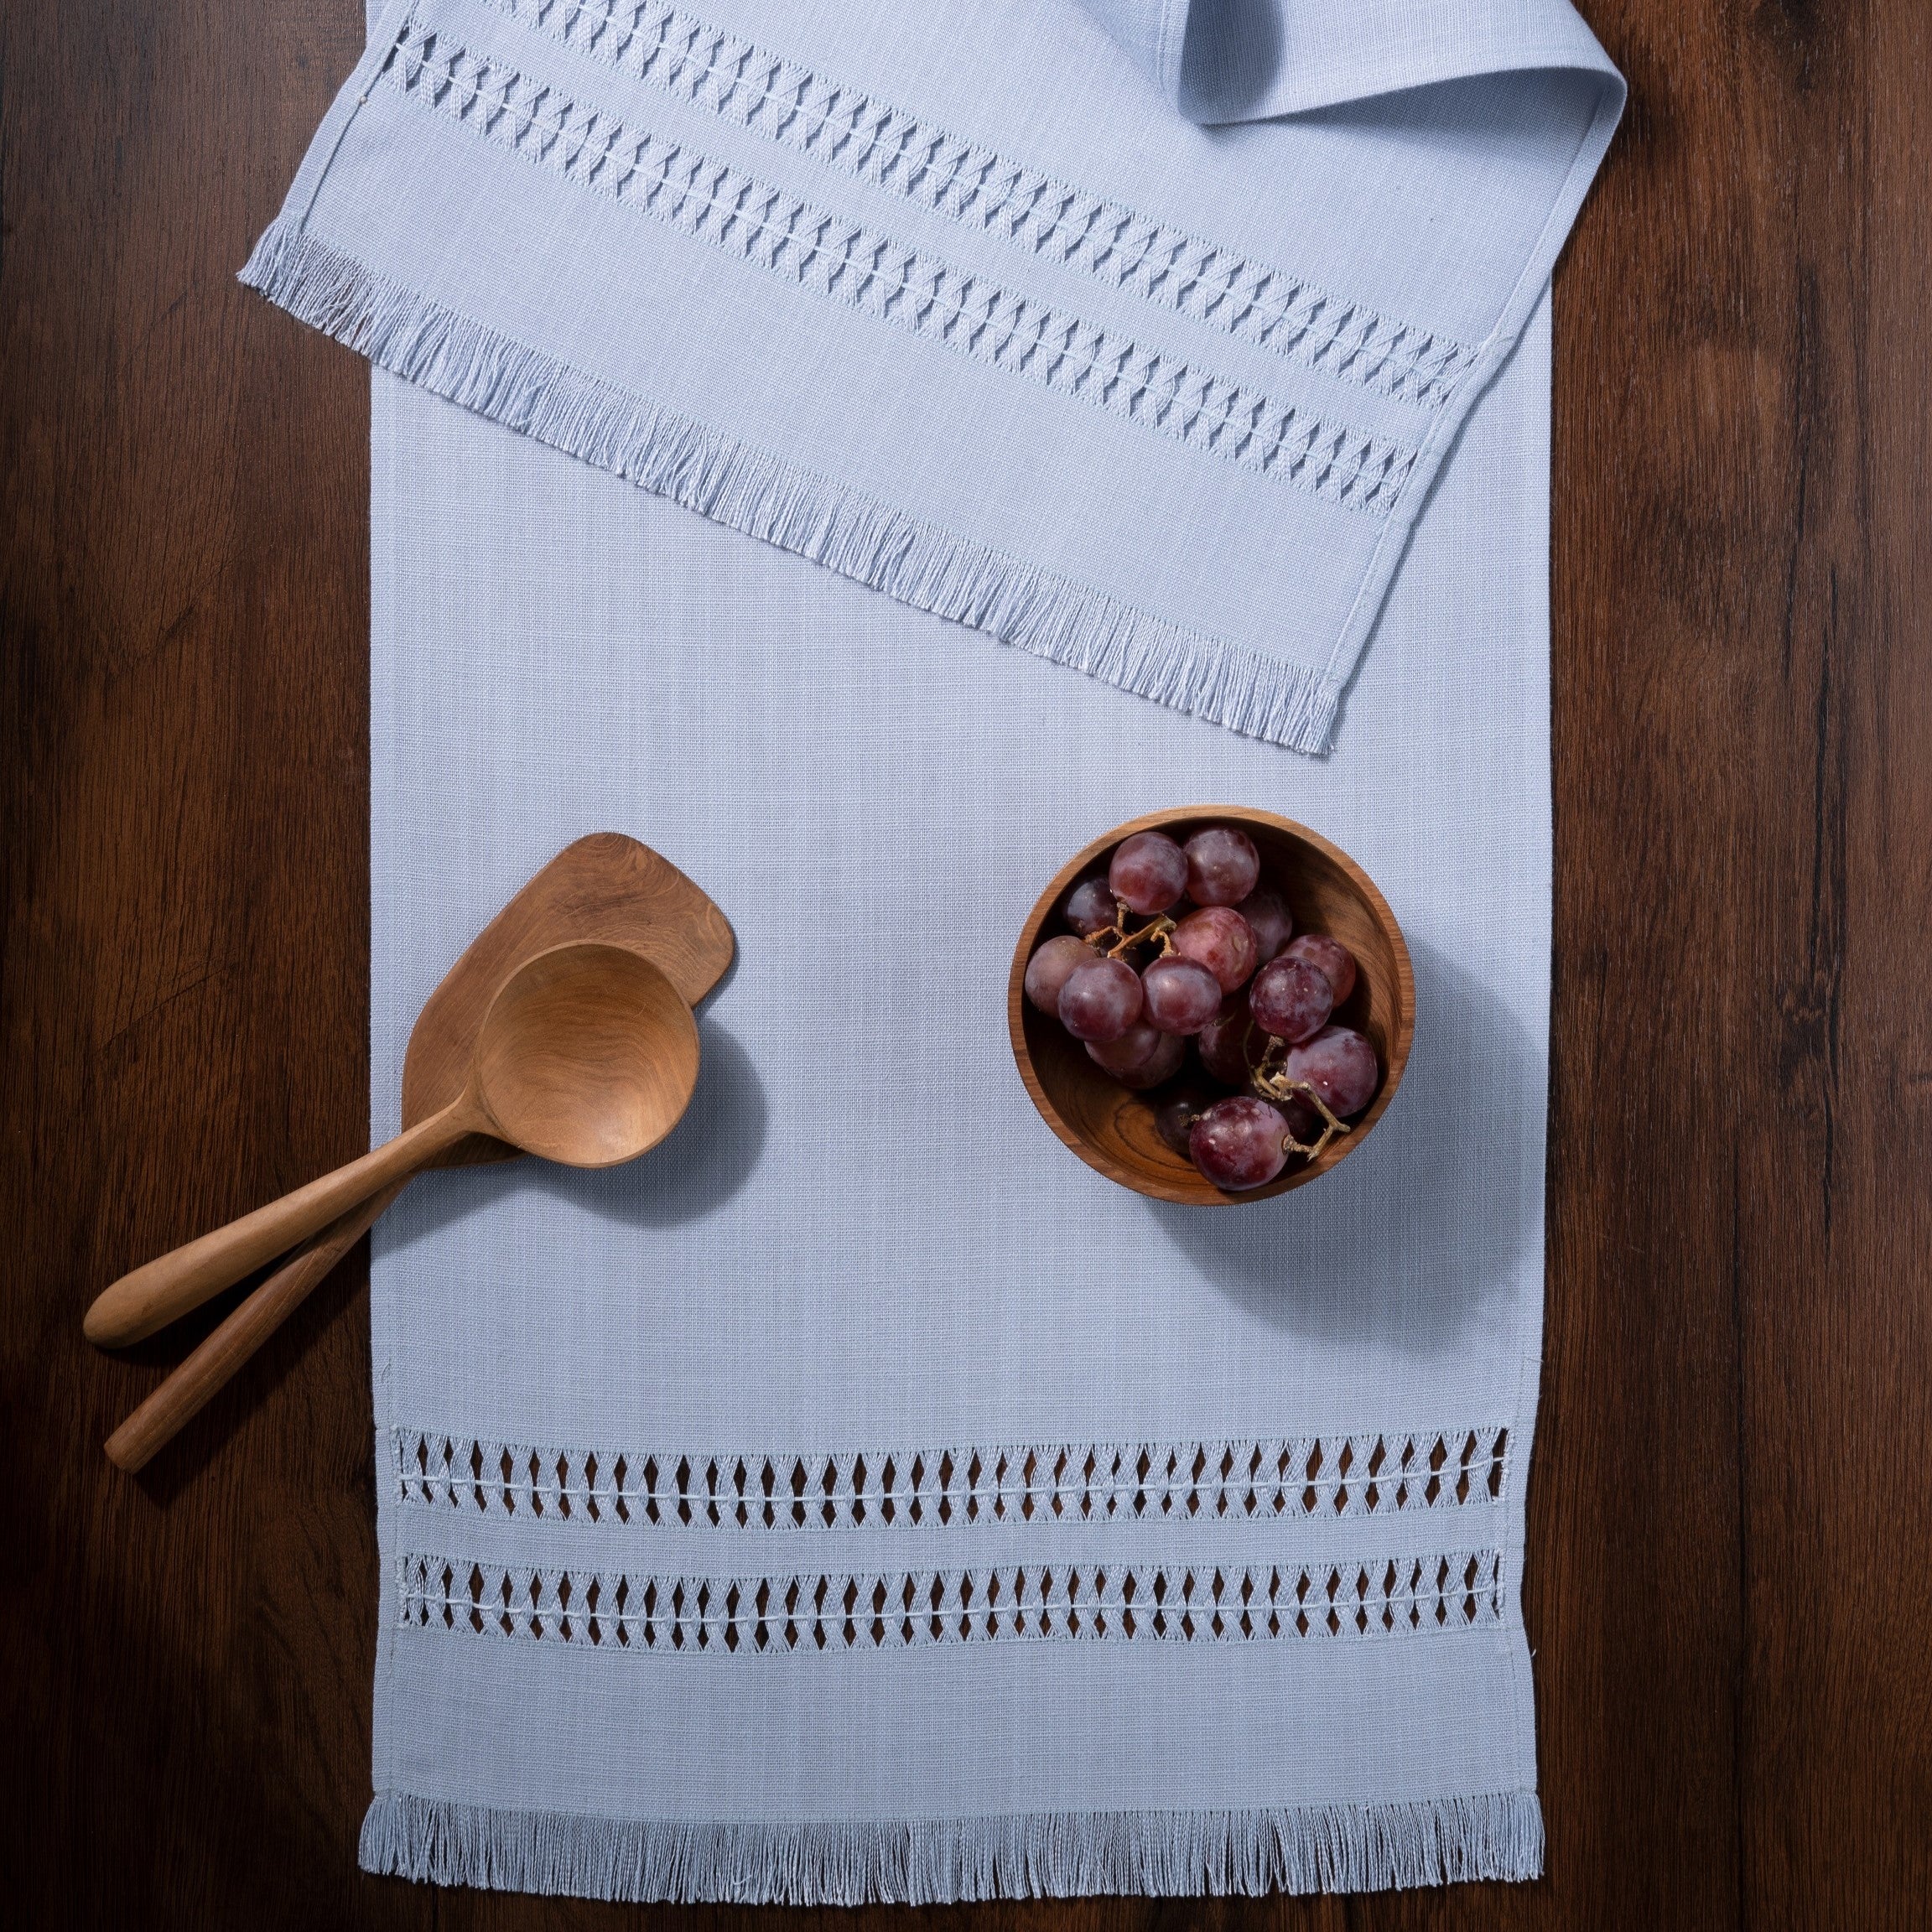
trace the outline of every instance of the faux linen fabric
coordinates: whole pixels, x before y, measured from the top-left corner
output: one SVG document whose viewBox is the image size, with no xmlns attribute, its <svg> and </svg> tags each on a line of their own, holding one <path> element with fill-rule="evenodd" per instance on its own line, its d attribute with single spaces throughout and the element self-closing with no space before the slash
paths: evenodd
<svg viewBox="0 0 1932 1932">
<path fill-rule="evenodd" d="M 985 643 L 387 377 L 377 378 L 373 481 L 373 1131 L 392 1133 L 408 1028 L 439 976 L 504 897 L 572 836 L 608 826 L 641 837 L 708 887 L 735 926 L 740 961 L 700 1018 L 704 1064 L 693 1113 L 656 1154 L 600 1175 L 526 1164 L 424 1176 L 377 1229 L 372 1305 L 382 1587 L 369 1868 L 449 1882 L 622 1898 L 810 1902 L 1371 1888 L 1540 1871 L 1531 1671 L 1518 1598 L 1540 1347 L 1550 877 L 1545 608 L 1547 327 L 1543 313 L 1476 411 L 1417 530 L 1335 753 L 1311 761 Z M 1067 1153 L 1029 1104 L 1007 1047 L 1003 1009 L 1011 940 L 1041 883 L 1080 844 L 1143 810 L 1208 799 L 1270 808 L 1319 827 L 1370 869 L 1405 927 L 1419 985 L 1415 1047 L 1397 1102 L 1363 1147 L 1313 1187 L 1236 1210 L 1177 1209 L 1115 1188 Z"/>
<path fill-rule="evenodd" d="M 1548 266 L 1613 121 L 1621 88 L 1566 6 L 1244 3 L 623 6 L 436 0 L 388 11 L 248 276 L 376 361 L 372 482 L 372 1129 L 393 1133 L 407 1031 L 437 979 L 507 895 L 564 843 L 602 827 L 643 838 L 707 887 L 735 925 L 739 963 L 699 1019 L 704 1063 L 692 1114 L 652 1156 L 605 1175 L 519 1164 L 420 1179 L 377 1232 L 371 1312 L 382 1587 L 366 1867 L 424 1879 L 621 1898 L 821 1902 L 1363 1888 L 1534 1876 L 1542 1865 L 1531 1675 L 1519 1600 L 1540 1332 L 1550 877 L 1546 584 Z M 1417 968 L 1418 1028 L 1401 1094 L 1368 1143 L 1315 1187 L 1233 1211 L 1171 1208 L 1114 1188 L 1067 1154 L 1026 1100 L 1003 1025 L 1011 935 L 1069 851 L 1141 811 L 1218 798 L 1299 817 L 1364 863 L 1402 920 Z M 1310 467 L 1227 434 L 1230 392 L 1268 401 L 1249 426 L 1334 425 Z M 1374 628 L 1336 749 L 1316 761 L 1358 651 Z"/>
<path fill-rule="evenodd" d="M 1439 465 L 1530 314 L 1617 118 L 1623 86 L 1566 0 L 1278 0 L 1198 7 L 1012 0 L 393 0 L 245 273 L 268 296 L 428 390 L 907 602 L 1242 733 L 1321 750 Z"/>
<path fill-rule="evenodd" d="M 1189 119 L 1211 125 L 1274 117 L 1477 75 L 1519 73 L 1541 68 L 1571 69 L 1606 76 L 1620 103 L 1622 86 L 1585 26 L 1569 6 L 1540 0 L 1078 0 L 1165 98 Z"/>
</svg>

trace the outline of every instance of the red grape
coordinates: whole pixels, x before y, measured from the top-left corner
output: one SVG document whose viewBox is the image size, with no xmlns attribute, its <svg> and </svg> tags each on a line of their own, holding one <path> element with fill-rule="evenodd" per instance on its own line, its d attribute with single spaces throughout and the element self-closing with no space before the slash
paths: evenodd
<svg viewBox="0 0 1932 1932">
<path fill-rule="evenodd" d="M 1030 958 L 1023 978 L 1026 997 L 1038 1010 L 1057 1015 L 1059 998 L 1067 977 L 1078 967 L 1093 958 L 1093 953 L 1082 940 L 1067 933 L 1047 940 Z"/>
<path fill-rule="evenodd" d="M 1164 1101 L 1155 1111 L 1154 1124 L 1156 1134 L 1169 1149 L 1182 1157 L 1191 1159 L 1190 1136 L 1194 1124 L 1213 1103 L 1216 1097 L 1197 1087 L 1189 1085 Z"/>
<path fill-rule="evenodd" d="M 1188 861 L 1179 846 L 1161 832 L 1138 833 L 1122 842 L 1113 856 L 1107 882 L 1114 896 L 1130 910 L 1146 916 L 1161 911 L 1181 899 L 1187 881 Z"/>
<path fill-rule="evenodd" d="M 1085 1047 L 1090 1058 L 1105 1072 L 1117 1078 L 1135 1072 L 1152 1057 L 1167 1037 L 1144 1020 L 1137 1021 L 1117 1038 L 1110 1041 L 1089 1041 Z"/>
<path fill-rule="evenodd" d="M 1187 893 L 1197 905 L 1236 906 L 1254 891 L 1259 875 L 1259 858 L 1255 846 L 1245 834 L 1231 827 L 1213 826 L 1194 835 L 1185 846 Z"/>
<path fill-rule="evenodd" d="M 1286 948 L 1285 957 L 1306 959 L 1325 975 L 1333 991 L 1335 1005 L 1340 1006 L 1348 997 L 1356 982 L 1357 969 L 1353 955 L 1335 939 L 1324 934 L 1306 933 L 1296 937 Z"/>
<path fill-rule="evenodd" d="M 1222 1001 L 1222 989 L 1213 972 L 1196 961 L 1169 954 L 1152 962 L 1142 976 L 1146 1018 L 1163 1032 L 1181 1035 L 1195 1035 L 1217 1015 Z"/>
<path fill-rule="evenodd" d="M 1190 1134 L 1190 1153 L 1199 1171 L 1215 1186 L 1233 1192 L 1262 1186 L 1279 1175 L 1285 1163 L 1286 1124 L 1282 1114 L 1269 1103 L 1250 1096 L 1233 1096 L 1218 1102 L 1197 1120 Z"/>
<path fill-rule="evenodd" d="M 1289 1079 L 1307 1081 L 1336 1115 L 1345 1119 L 1360 1112 L 1374 1095 L 1380 1072 L 1373 1046 L 1361 1034 L 1346 1027 L 1329 1025 L 1311 1040 L 1291 1048 L 1282 1069 Z"/>
<path fill-rule="evenodd" d="M 1134 1091 L 1143 1091 L 1161 1085 L 1179 1072 L 1187 1057 L 1187 1043 L 1185 1038 L 1175 1035 L 1158 1034 L 1158 1045 L 1147 1059 L 1130 1070 L 1114 1076 L 1122 1085 Z"/>
<path fill-rule="evenodd" d="M 1118 1041 L 1140 1019 L 1142 1005 L 1141 978 L 1123 960 L 1092 958 L 1077 967 L 1063 984 L 1057 1006 L 1058 1016 L 1070 1034 L 1084 1041 Z"/>
<path fill-rule="evenodd" d="M 1305 960 L 1284 957 L 1275 960 L 1258 972 L 1249 990 L 1249 1004 L 1255 1022 L 1266 1032 L 1292 1043 L 1312 1037 L 1327 1021 L 1335 1002 L 1330 982 L 1317 968 Z"/>
<path fill-rule="evenodd" d="M 1265 965 L 1279 954 L 1293 932 L 1293 919 L 1281 895 L 1271 887 L 1260 886 L 1236 908 L 1248 922 L 1255 936 L 1258 949 L 1258 965 Z"/>
<path fill-rule="evenodd" d="M 1104 880 L 1097 875 L 1083 880 L 1074 888 L 1063 907 L 1063 917 L 1072 932 L 1083 937 L 1114 927 L 1118 917 L 1117 902 Z"/>
<path fill-rule="evenodd" d="M 1217 1015 L 1198 1035 L 1196 1046 L 1206 1071 L 1216 1079 L 1239 1089 L 1247 1087 L 1251 1065 L 1247 1049 L 1253 1021 L 1245 997 L 1228 1000 Z"/>
<path fill-rule="evenodd" d="M 1213 973 L 1223 991 L 1231 993 L 1246 983 L 1259 963 L 1254 932 L 1243 916 L 1232 907 L 1217 905 L 1202 908 L 1181 919 L 1171 937 L 1172 949 L 1182 957 L 1198 961 Z"/>
</svg>

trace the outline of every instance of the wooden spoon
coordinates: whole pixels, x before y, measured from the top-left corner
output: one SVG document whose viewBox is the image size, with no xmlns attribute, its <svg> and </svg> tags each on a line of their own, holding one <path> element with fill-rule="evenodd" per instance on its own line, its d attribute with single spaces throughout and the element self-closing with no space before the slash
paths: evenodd
<svg viewBox="0 0 1932 1932">
<path fill-rule="evenodd" d="M 570 1166 L 601 1168 L 631 1159 L 659 1144 L 683 1114 L 696 1083 L 699 1046 L 692 1011 L 662 971 L 641 955 L 599 942 L 559 946 L 527 962 L 506 981 L 486 1013 L 463 1091 L 444 1108 L 360 1159 L 122 1277 L 96 1300 L 83 1324 L 89 1338 L 101 1346 L 121 1346 L 144 1337 L 393 1182 L 405 1180 L 470 1135 L 486 1134 L 524 1151 Z"/>
<path fill-rule="evenodd" d="M 413 1126 L 461 1092 L 490 1000 L 506 977 L 524 961 L 565 941 L 600 939 L 641 953 L 659 964 L 693 1009 L 716 988 L 735 958 L 735 937 L 723 913 L 697 885 L 657 852 L 625 834 L 605 831 L 584 836 L 568 845 L 520 888 L 464 952 L 424 1004 L 409 1035 L 402 1084 L 402 1124 Z M 305 1244 L 235 1308 L 123 1421 L 104 1446 L 109 1458 L 130 1473 L 144 1467 L 240 1369 L 364 1236 L 408 1183 L 393 1182 Z M 437 1166 L 518 1157 L 516 1150 L 492 1139 L 474 1135 L 438 1159 Z"/>
</svg>

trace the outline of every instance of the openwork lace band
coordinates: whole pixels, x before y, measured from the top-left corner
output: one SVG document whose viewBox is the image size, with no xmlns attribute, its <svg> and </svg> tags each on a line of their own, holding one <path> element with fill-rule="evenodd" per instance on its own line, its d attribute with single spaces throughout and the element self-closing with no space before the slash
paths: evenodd
<svg viewBox="0 0 1932 1932">
<path fill-rule="evenodd" d="M 496 11 L 672 97 L 1033 255 L 1347 382 L 1425 406 L 1444 407 L 1479 355 L 1475 347 L 1338 299 L 1296 278 L 938 127 L 920 116 L 757 46 L 663 0 L 486 0 Z"/>
<path fill-rule="evenodd" d="M 1415 448 L 1330 421 L 1004 287 L 873 228 L 834 215 L 725 163 L 582 103 L 500 61 L 470 50 L 411 18 L 401 29 L 382 77 L 405 98 L 588 191 L 601 194 L 804 289 L 1261 475 L 1297 486 L 1343 507 L 1384 517 L 1393 510 L 1418 459 Z"/>
<path fill-rule="evenodd" d="M 1246 1643 L 1273 1640 L 1404 1637 L 1493 1627 L 1504 1618 L 1504 1555 L 1496 1549 L 1310 1566 L 1047 1565 L 860 1573 L 830 1571 L 745 1577 L 670 1576 L 557 1567 L 504 1566 L 420 1551 L 403 1555 L 400 1568 L 400 1619 L 406 1627 L 644 1653 L 833 1652 L 1012 1641 Z"/>
<path fill-rule="evenodd" d="M 756 1530 L 886 1527 L 911 1530 L 992 1523 L 1137 1520 L 1292 1519 L 1461 1509 L 1502 1501 L 1509 1476 L 1509 1431 L 1498 1426 L 1440 1431 L 1175 1444 L 963 1446 L 818 1454 L 719 1454 L 662 1450 L 538 1447 L 401 1426 L 390 1431 L 397 1499 L 407 1504 L 579 1523 L 700 1526 Z"/>
</svg>

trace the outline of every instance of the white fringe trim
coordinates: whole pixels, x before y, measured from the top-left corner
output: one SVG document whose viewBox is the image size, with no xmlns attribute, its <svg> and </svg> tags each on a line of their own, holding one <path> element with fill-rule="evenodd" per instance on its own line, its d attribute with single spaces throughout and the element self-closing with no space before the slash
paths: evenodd
<svg viewBox="0 0 1932 1932">
<path fill-rule="evenodd" d="M 1313 667 L 1268 657 L 1187 631 L 869 499 L 641 401 L 382 278 L 283 219 L 262 234 L 240 280 L 382 366 L 449 400 L 742 532 L 800 555 L 917 607 L 989 632 L 1005 643 L 1233 730 L 1310 754 L 1327 750 L 1343 687 Z"/>
<path fill-rule="evenodd" d="M 1516 1791 L 1400 1804 L 1321 1805 L 1271 1810 L 1072 1814 L 872 1822 L 635 1821 L 561 1812 L 512 1810 L 441 1802 L 400 1793 L 378 1794 L 361 1827 L 359 1861 L 365 1870 L 439 1883 L 622 1901 L 847 1905 L 1121 1893 L 1170 1896 L 1367 1891 L 1474 1880 L 1530 1880 L 1542 1872 L 1545 1834 L 1536 1794 Z"/>
</svg>

